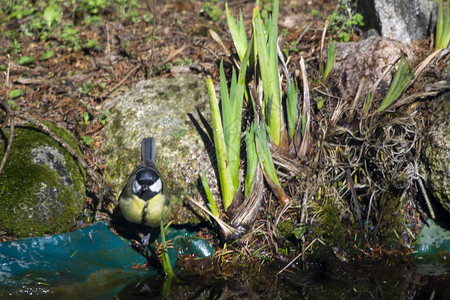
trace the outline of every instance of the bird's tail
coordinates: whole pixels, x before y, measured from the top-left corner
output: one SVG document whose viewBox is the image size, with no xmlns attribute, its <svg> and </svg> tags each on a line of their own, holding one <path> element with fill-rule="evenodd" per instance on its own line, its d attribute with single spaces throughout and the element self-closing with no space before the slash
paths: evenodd
<svg viewBox="0 0 450 300">
<path fill-rule="evenodd" d="M 147 160 L 151 160 L 155 165 L 155 161 L 156 149 L 155 140 L 152 136 L 148 138 L 143 138 L 141 146 L 141 157 L 143 162 L 146 162 Z"/>
</svg>

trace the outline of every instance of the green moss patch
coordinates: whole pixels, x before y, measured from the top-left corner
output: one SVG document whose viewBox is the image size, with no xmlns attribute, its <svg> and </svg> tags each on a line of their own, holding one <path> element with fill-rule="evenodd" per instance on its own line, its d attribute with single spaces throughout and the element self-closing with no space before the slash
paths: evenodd
<svg viewBox="0 0 450 300">
<path fill-rule="evenodd" d="M 46 134 L 34 127 L 16 127 L 15 134 L 10 154 L 0 178 L 1 183 L 0 190 L 0 224 L 3 230 L 16 237 L 38 236 L 46 234 L 65 231 L 71 228 L 80 217 L 85 199 L 85 173 L 68 152 L 64 149 L 54 140 Z M 75 149 L 79 150 L 75 140 L 66 130 L 46 122 L 48 127 L 66 141 Z M 6 146 L 9 138 L 9 128 L 2 128 L 0 137 L 3 142 Z M 0 151 L 0 156 L 4 156 L 5 146 Z"/>
</svg>

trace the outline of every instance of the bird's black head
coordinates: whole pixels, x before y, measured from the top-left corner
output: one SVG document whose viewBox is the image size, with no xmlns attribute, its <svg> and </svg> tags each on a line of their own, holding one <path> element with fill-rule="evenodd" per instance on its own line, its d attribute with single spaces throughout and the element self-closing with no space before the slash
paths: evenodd
<svg viewBox="0 0 450 300">
<path fill-rule="evenodd" d="M 132 192 L 140 198 L 146 201 L 150 199 L 162 191 L 163 185 L 162 181 L 157 172 L 152 168 L 146 167 L 136 173 L 136 176 L 132 186 Z"/>
</svg>

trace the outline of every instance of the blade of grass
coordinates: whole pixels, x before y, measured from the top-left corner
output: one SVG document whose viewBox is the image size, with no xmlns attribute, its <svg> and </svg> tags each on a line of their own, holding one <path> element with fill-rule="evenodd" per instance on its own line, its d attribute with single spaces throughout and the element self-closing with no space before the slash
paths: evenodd
<svg viewBox="0 0 450 300">
<path fill-rule="evenodd" d="M 288 126 L 290 138 L 293 139 L 298 116 L 298 91 L 295 86 L 293 78 L 291 78 L 288 83 L 287 88 L 288 97 L 287 98 L 287 112 Z"/>
<path fill-rule="evenodd" d="M 323 72 L 323 53 L 324 43 L 328 26 L 329 25 L 329 21 L 328 18 L 325 22 L 324 27 L 322 33 L 320 45 L 319 60 L 319 71 L 322 72 Z"/>
<path fill-rule="evenodd" d="M 327 81 L 326 80 L 331 72 L 336 58 L 335 42 L 330 42 L 327 49 L 327 58 L 324 71 L 323 72 L 323 81 Z"/>
<path fill-rule="evenodd" d="M 273 10 L 271 18 L 271 22 L 269 24 L 269 30 L 268 45 L 269 49 L 270 69 L 271 85 L 272 87 L 270 91 L 272 94 L 272 105 L 270 113 L 270 118 L 271 134 L 273 138 L 275 145 L 279 146 L 281 141 L 281 106 L 280 79 L 278 69 L 277 41 L 278 39 L 278 17 L 279 1 L 275 0 L 273 3 Z"/>
<path fill-rule="evenodd" d="M 397 70 L 394 77 L 389 87 L 388 91 L 376 112 L 381 112 L 391 105 L 393 102 L 397 100 L 399 96 L 403 93 L 408 84 L 410 80 L 414 78 L 414 73 L 410 69 L 406 60 L 402 57 L 398 65 Z"/>
<path fill-rule="evenodd" d="M 267 40 L 265 34 L 264 36 L 265 29 L 263 26 L 260 16 L 259 8 L 255 7 L 253 11 L 253 28 L 255 39 L 255 48 L 258 50 L 254 51 L 258 54 L 260 68 L 261 72 L 261 77 L 264 87 L 265 91 L 267 85 L 267 94 L 268 92 L 268 86 L 269 80 L 268 75 L 270 74 L 265 70 L 269 70 L 270 66 L 269 65 L 269 58 L 266 46 L 266 42 Z M 265 98 L 263 104 L 262 110 L 265 111 L 265 107 L 267 99 Z"/>
<path fill-rule="evenodd" d="M 295 82 L 292 78 L 286 65 L 283 54 L 279 46 L 279 42 L 277 42 L 277 52 L 279 60 L 281 63 L 282 69 L 286 77 L 287 81 L 287 96 L 286 101 L 287 121 L 287 128 L 289 132 L 285 132 L 286 125 L 284 122 L 284 118 L 282 118 L 281 124 L 281 138 L 280 147 L 284 149 L 289 149 L 289 143 L 286 135 L 289 134 L 292 141 L 294 134 L 298 116 L 298 91 L 295 86 Z M 281 85 L 281 79 L 280 82 Z M 283 111 L 283 109 L 280 110 Z M 283 114 L 280 115 L 283 116 Z"/>
<path fill-rule="evenodd" d="M 443 12 L 443 0 L 439 0 L 438 2 L 439 2 L 438 14 L 436 31 L 435 42 L 435 50 L 437 50 L 441 48 L 442 46 L 442 42 L 443 25 L 444 21 Z"/>
<path fill-rule="evenodd" d="M 223 60 L 221 60 L 220 67 L 220 87 L 221 99 L 222 119 L 224 128 L 229 128 L 230 125 L 232 121 L 231 110 L 232 110 L 232 106 L 230 103 L 230 97 L 228 92 L 228 88 L 225 74 L 223 66 Z M 230 137 L 229 139 L 230 131 L 228 130 L 224 130 L 224 138 L 227 150 L 229 147 Z M 233 72 L 234 74 L 234 69 Z"/>
<path fill-rule="evenodd" d="M 372 96 L 372 92 L 370 90 L 367 95 L 367 97 L 363 107 L 363 115 L 367 115 L 371 105 Z"/>
<path fill-rule="evenodd" d="M 251 123 L 253 124 L 247 129 L 246 136 L 246 148 L 247 164 L 247 168 L 244 181 L 245 185 L 244 192 L 245 198 L 252 192 L 253 182 L 255 176 L 256 168 L 257 170 L 258 158 L 256 149 L 255 138 L 255 132 L 256 128 L 255 123 Z"/>
<path fill-rule="evenodd" d="M 445 11 L 442 7 L 443 11 L 442 13 L 443 15 L 443 23 L 442 30 L 441 45 L 441 49 L 446 49 L 448 46 L 450 42 L 450 1 L 448 0 L 447 1 Z M 442 0 L 440 1 L 443 2 Z"/>
<path fill-rule="evenodd" d="M 240 152 L 242 118 L 242 116 L 244 94 L 246 87 L 246 74 L 251 48 L 248 47 L 242 62 L 238 77 L 236 82 L 236 76 L 232 77 L 230 92 L 231 119 L 229 124 L 224 124 L 224 130 L 229 132 L 229 142 L 227 146 L 228 161 L 229 161 L 234 191 L 238 190 L 239 182 Z"/>
<path fill-rule="evenodd" d="M 165 227 L 164 228 L 163 220 L 161 218 L 160 224 L 161 238 L 161 242 L 163 247 L 162 258 L 162 262 L 165 274 L 169 279 L 178 281 L 178 280 L 173 271 L 169 256 L 168 251 L 165 234 L 167 229 L 170 225 L 170 223 Z"/>
<path fill-rule="evenodd" d="M 202 185 L 204 189 L 205 193 L 207 197 L 208 203 L 208 207 L 213 215 L 217 217 L 219 216 L 219 211 L 216 203 L 214 199 L 211 191 L 206 177 L 206 173 L 204 169 L 202 169 L 201 179 Z"/>
<path fill-rule="evenodd" d="M 306 153 L 309 146 L 310 134 L 310 121 L 311 115 L 310 117 L 311 107 L 310 100 L 309 87 L 306 70 L 306 68 L 303 57 L 301 55 L 300 63 L 300 67 L 302 75 L 303 87 L 303 97 L 304 101 L 303 105 L 301 121 L 302 125 L 302 141 L 300 147 L 298 151 L 298 156 L 302 159 L 306 159 Z"/>
<path fill-rule="evenodd" d="M 450 1 L 447 0 L 446 8 L 444 10 L 444 5 L 443 0 L 439 0 L 438 16 L 437 23 L 435 41 L 435 50 L 443 49 L 447 48 L 450 41 L 450 7 L 449 9 Z"/>
<path fill-rule="evenodd" d="M 231 204 L 233 200 L 235 192 L 234 185 L 233 186 L 230 170 L 228 159 L 227 151 L 225 143 L 223 130 L 219 107 L 215 92 L 214 86 L 210 77 L 207 77 L 206 81 L 210 106 L 212 122 L 213 135 L 219 174 L 220 183 L 223 201 L 225 211 Z"/>
<path fill-rule="evenodd" d="M 372 86 L 369 90 L 363 109 L 362 113 L 362 117 L 367 115 L 372 103 L 372 99 L 374 99 L 377 89 L 380 83 L 387 74 L 391 71 L 392 67 L 396 65 L 396 63 L 400 60 L 401 56 L 398 56 L 385 70 L 383 73 Z"/>
<path fill-rule="evenodd" d="M 240 11 L 240 18 L 237 23 L 234 18 L 231 14 L 228 7 L 228 3 L 225 4 L 226 14 L 228 26 L 230 30 L 234 44 L 240 60 L 243 61 L 248 46 L 243 19 L 242 13 Z"/>
<path fill-rule="evenodd" d="M 275 167 L 273 162 L 268 143 L 267 139 L 266 130 L 263 126 L 259 125 L 255 125 L 256 127 L 255 133 L 256 149 L 259 161 L 262 168 L 263 173 L 266 180 L 278 200 L 282 205 L 286 205 L 289 201 L 289 197 L 285 193 L 278 180 Z"/>
<path fill-rule="evenodd" d="M 279 81 L 277 47 L 278 23 L 278 13 L 279 1 L 275 0 L 273 3 L 273 10 L 271 18 L 267 19 L 265 25 L 263 24 L 258 7 L 254 8 L 253 22 L 256 44 L 256 52 L 258 53 L 261 76 L 263 82 L 264 98 L 263 111 L 267 113 L 266 118 L 267 126 L 269 129 L 270 136 L 275 145 L 280 145 L 281 133 L 281 123 L 280 92 Z M 271 101 L 270 110 L 267 110 L 268 101 Z"/>
<path fill-rule="evenodd" d="M 252 48 L 248 48 L 243 59 L 240 72 L 236 81 L 236 75 L 234 69 L 231 81 L 230 93 L 229 94 L 222 60 L 220 67 L 220 82 L 222 115 L 222 119 L 218 107 L 217 100 L 211 78 L 207 78 L 207 83 L 213 127 L 214 138 L 223 202 L 225 210 L 230 206 L 238 189 L 239 185 L 240 151 L 242 112 L 243 101 L 246 85 L 245 86 L 246 72 L 249 58 Z"/>
</svg>

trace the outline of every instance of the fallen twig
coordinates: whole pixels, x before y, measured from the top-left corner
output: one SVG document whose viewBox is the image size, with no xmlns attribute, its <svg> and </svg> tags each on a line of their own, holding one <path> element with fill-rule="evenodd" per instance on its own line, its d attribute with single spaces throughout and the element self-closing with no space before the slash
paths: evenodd
<svg viewBox="0 0 450 300">
<path fill-rule="evenodd" d="M 304 119 L 307 121 L 303 124 L 306 126 L 297 129 L 300 135 L 303 130 L 303 136 L 300 148 L 298 151 L 298 155 L 300 159 L 306 159 L 306 153 L 309 146 L 310 132 L 310 101 L 309 86 L 307 76 L 306 69 L 303 57 L 301 57 L 300 62 L 300 66 L 302 75 L 303 85 L 303 100 L 302 119 Z"/>
<path fill-rule="evenodd" d="M 14 114 L 7 100 L 6 101 L 6 96 L 5 94 L 5 99 L 1 103 L 10 119 L 10 137 L 8 140 L 8 144 L 3 157 L 2 161 L 0 165 L 0 174 L 1 174 L 10 152 L 11 147 L 14 136 L 14 132 L 15 124 Z M 9 60 L 8 65 L 6 76 L 5 84 L 4 85 L 6 91 L 8 86 L 9 84 L 9 78 L 11 65 L 11 61 L 9 59 L 9 54 L 8 55 L 8 60 Z"/>
<path fill-rule="evenodd" d="M 0 174 L 1 174 L 10 152 L 14 136 L 15 122 L 14 114 L 12 110 L 9 105 L 7 100 L 5 100 L 1 103 L 4 108 L 5 108 L 6 112 L 9 117 L 10 121 L 10 135 L 8 140 L 8 144 L 3 157 L 2 161 L 0 165 Z"/>
<path fill-rule="evenodd" d="M 322 71 L 323 63 L 323 54 L 324 42 L 327 30 L 328 24 L 329 24 L 329 20 L 327 19 L 324 25 L 324 28 L 322 34 L 320 47 L 319 58 L 319 73 L 323 72 Z M 328 52 L 327 55 L 329 55 Z"/>
<path fill-rule="evenodd" d="M 107 91 L 103 94 L 102 93 L 101 98 L 105 98 L 107 97 L 115 90 L 126 80 L 136 71 L 140 68 L 141 68 L 141 65 L 138 65 L 133 68 L 133 69 L 128 72 L 124 78 Z"/>
<path fill-rule="evenodd" d="M 210 216 L 210 217 L 214 219 L 222 230 L 222 232 L 224 235 L 225 239 L 227 239 L 233 236 L 236 236 L 239 232 L 240 231 L 232 227 L 217 217 L 212 214 L 209 210 L 200 203 L 195 200 L 191 197 L 187 195 L 188 200 Z"/>
<path fill-rule="evenodd" d="M 303 250 L 302 253 L 299 254 L 290 262 L 282 269 L 277 273 L 277 275 L 281 274 L 284 271 L 291 265 L 299 258 L 303 255 Z M 316 241 L 318 241 L 324 245 L 326 244 L 318 238 L 315 238 L 305 249 L 305 251 L 311 247 Z"/>
</svg>

